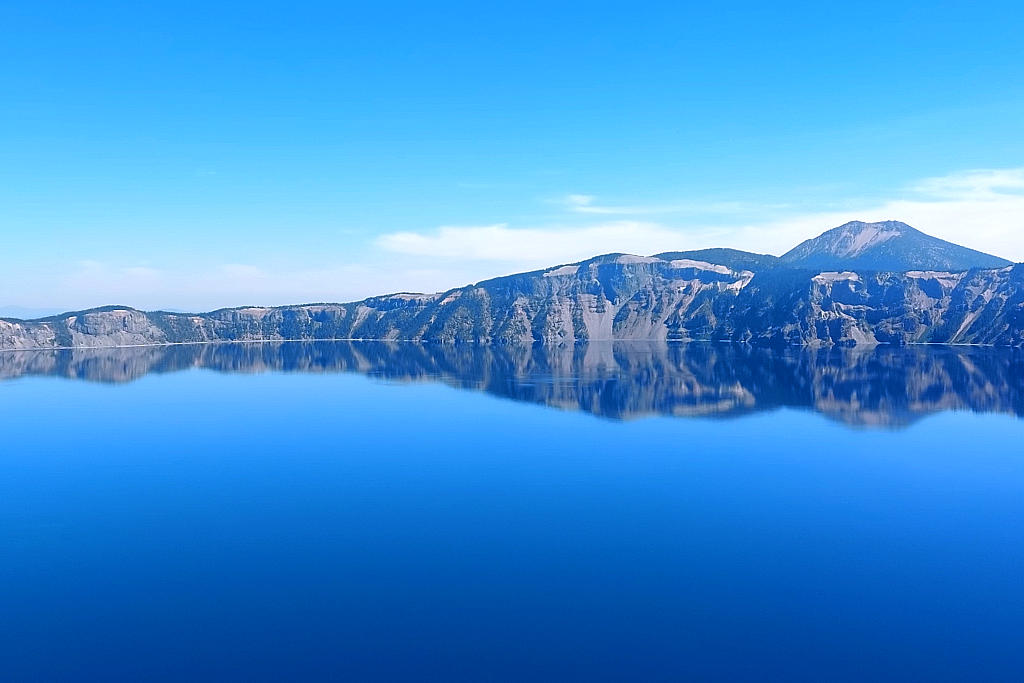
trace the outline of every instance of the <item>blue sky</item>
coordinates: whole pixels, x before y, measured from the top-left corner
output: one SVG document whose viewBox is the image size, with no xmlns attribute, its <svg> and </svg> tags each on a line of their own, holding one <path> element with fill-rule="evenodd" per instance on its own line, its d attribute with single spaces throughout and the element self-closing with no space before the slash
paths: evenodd
<svg viewBox="0 0 1024 683">
<path fill-rule="evenodd" d="M 13 2 L 0 6 L 0 231 L 7 257 L 0 276 L 0 305 L 62 310 L 110 303 L 181 309 L 357 298 L 384 291 L 445 289 L 490 276 L 616 251 L 642 252 L 719 245 L 778 252 L 848 219 L 902 218 L 933 234 L 1024 261 L 1024 11 L 1015 3 L 865 3 L 834 8 L 830 3 L 536 3 L 79 3 Z"/>
</svg>

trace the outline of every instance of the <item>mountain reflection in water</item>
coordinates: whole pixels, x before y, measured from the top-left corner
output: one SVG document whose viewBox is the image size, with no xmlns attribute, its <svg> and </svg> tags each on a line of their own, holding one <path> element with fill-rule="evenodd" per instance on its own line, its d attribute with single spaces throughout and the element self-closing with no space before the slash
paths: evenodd
<svg viewBox="0 0 1024 683">
<path fill-rule="evenodd" d="M 150 374 L 200 368 L 232 373 L 287 372 L 354 372 L 392 381 L 439 381 L 458 388 L 480 390 L 498 396 L 570 410 L 581 410 L 604 418 L 627 419 L 653 415 L 680 416 L 733 416 L 785 407 L 810 409 L 852 426 L 903 426 L 931 413 L 956 409 L 1024 415 L 1024 354 L 1013 350 L 964 347 L 881 347 L 873 349 L 768 350 L 725 344 L 596 343 L 555 348 L 539 346 L 434 345 L 407 343 L 318 341 L 207 344 L 122 348 L 0 352 L 0 380 L 29 376 L 54 376 L 103 382 L 128 382 Z"/>
</svg>

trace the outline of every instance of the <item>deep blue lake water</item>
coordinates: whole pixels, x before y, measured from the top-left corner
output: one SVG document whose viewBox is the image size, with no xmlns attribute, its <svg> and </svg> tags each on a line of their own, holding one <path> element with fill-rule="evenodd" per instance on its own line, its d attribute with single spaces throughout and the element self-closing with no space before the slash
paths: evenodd
<svg viewBox="0 0 1024 683">
<path fill-rule="evenodd" d="M 1018 352 L 975 349 L 883 349 L 866 352 L 773 352 L 710 346 L 598 346 L 556 350 L 320 343 L 230 345 L 0 354 L 0 681 L 318 680 L 366 681 L 947 680 L 1022 680 L 1024 664 L 1024 360 Z"/>
</svg>

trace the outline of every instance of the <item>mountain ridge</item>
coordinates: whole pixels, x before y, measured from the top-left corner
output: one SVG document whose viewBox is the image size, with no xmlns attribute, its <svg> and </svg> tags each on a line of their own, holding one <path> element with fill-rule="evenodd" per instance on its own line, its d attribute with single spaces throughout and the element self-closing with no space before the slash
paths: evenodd
<svg viewBox="0 0 1024 683">
<path fill-rule="evenodd" d="M 394 293 L 343 304 L 325 303 L 273 307 L 245 306 L 193 314 L 162 311 L 146 312 L 126 306 L 108 306 L 32 320 L 0 319 L 0 349 L 86 347 L 222 341 L 299 339 L 369 339 L 443 342 L 572 344 L 600 340 L 732 341 L 759 345 L 840 346 L 929 343 L 1024 345 L 1024 266 L 927 236 L 905 224 L 891 221 L 880 223 L 850 222 L 805 242 L 781 258 L 726 248 L 670 252 L 649 256 L 606 254 L 569 264 L 498 277 L 437 293 Z M 913 267 L 889 270 L 864 266 L 898 262 Z M 955 263 L 963 269 L 936 269 L 936 263 Z"/>
</svg>

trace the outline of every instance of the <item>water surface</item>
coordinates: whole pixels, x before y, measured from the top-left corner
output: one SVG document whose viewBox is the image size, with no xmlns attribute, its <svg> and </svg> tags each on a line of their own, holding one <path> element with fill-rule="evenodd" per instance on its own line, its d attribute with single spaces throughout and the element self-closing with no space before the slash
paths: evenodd
<svg viewBox="0 0 1024 683">
<path fill-rule="evenodd" d="M 1007 350 L 938 348 L 776 353 L 731 346 L 600 345 L 559 349 L 317 342 L 308 344 L 233 344 L 83 351 L 0 353 L 0 614 L 0 680 L 708 680 L 1016 680 L 1024 668 L 1024 531 L 1024 373 L 1019 355 Z"/>
</svg>

